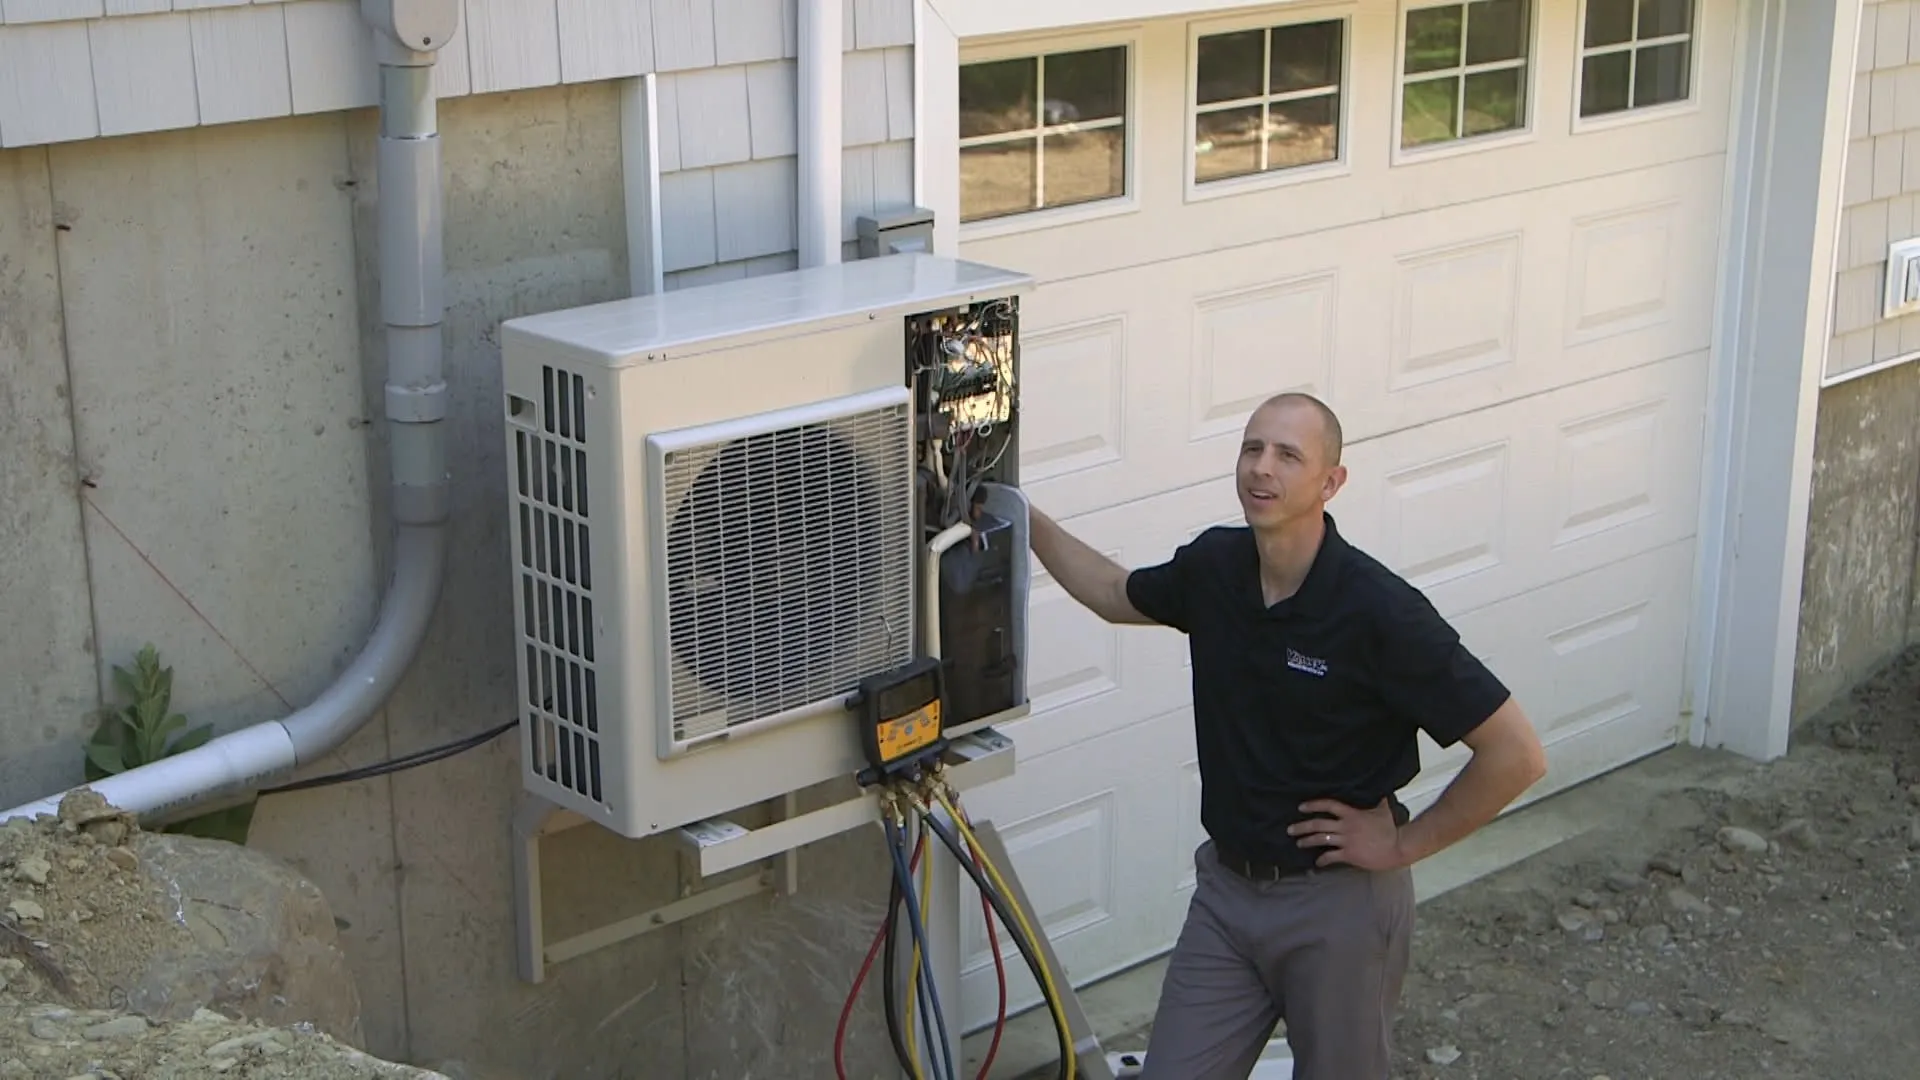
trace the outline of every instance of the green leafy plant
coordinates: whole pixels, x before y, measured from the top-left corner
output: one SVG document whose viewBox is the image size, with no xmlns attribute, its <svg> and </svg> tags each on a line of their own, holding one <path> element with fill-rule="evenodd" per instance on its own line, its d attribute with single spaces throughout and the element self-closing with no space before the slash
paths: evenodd
<svg viewBox="0 0 1920 1080">
<path fill-rule="evenodd" d="M 137 653 L 131 670 L 116 665 L 113 670 L 115 689 L 128 703 L 105 711 L 85 748 L 85 775 L 89 783 L 191 750 L 207 743 L 214 733 L 211 723 L 188 729 L 188 718 L 172 711 L 173 669 L 162 666 L 156 649 L 149 643 Z M 256 800 L 249 801 L 172 824 L 163 831 L 201 836 L 245 844 Z"/>
</svg>

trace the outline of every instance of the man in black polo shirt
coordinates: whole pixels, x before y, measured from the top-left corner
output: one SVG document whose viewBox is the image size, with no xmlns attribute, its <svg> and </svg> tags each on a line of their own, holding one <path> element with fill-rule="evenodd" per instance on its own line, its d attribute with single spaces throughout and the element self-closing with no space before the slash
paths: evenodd
<svg viewBox="0 0 1920 1080">
<path fill-rule="evenodd" d="M 1544 754 L 1532 726 L 1500 681 L 1479 662 L 1418 590 L 1343 539 L 1324 508 L 1345 482 L 1339 421 L 1319 399 L 1286 393 L 1264 403 L 1247 422 L 1235 476 L 1246 527 L 1209 529 L 1160 565 L 1128 572 L 1034 511 L 1031 547 L 1067 593 L 1109 622 L 1168 625 L 1189 637 L 1205 843 L 1196 853 L 1197 886 L 1163 986 L 1142 1075 L 1160 1080 L 1211 1080 L 1248 1076 L 1279 1021 L 1285 1020 L 1297 1080 L 1377 1080 L 1388 1075 L 1392 1018 L 1409 958 L 1414 903 L 1410 867 L 1480 828 L 1545 774 Z M 1433 806 L 1414 819 L 1394 795 L 1419 772 L 1418 730 L 1444 747 L 1465 741 L 1472 759 Z"/>
</svg>

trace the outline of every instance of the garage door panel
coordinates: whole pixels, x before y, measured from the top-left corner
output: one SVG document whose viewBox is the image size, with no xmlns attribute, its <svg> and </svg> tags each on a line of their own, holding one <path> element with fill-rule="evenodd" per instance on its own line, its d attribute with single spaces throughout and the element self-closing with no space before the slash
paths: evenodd
<svg viewBox="0 0 1920 1080">
<path fill-rule="evenodd" d="M 1572 220 L 1564 320 L 1564 346 L 1570 350 L 1661 325 L 1697 310 L 1698 276 L 1684 261 L 1687 253 L 1703 246 L 1685 235 L 1688 208 L 1675 198 L 1585 215 Z"/>
<path fill-rule="evenodd" d="M 1456 379 L 1454 394 L 1465 395 L 1462 407 L 1469 407 L 1475 390 L 1462 377 L 1515 365 L 1520 307 L 1523 232 L 1517 230 L 1471 238 L 1459 244 L 1401 255 L 1392 271 L 1392 318 L 1383 391 L 1390 396 Z"/>
<path fill-rule="evenodd" d="M 1606 199 L 1595 199 L 1567 222 L 1565 270 L 1557 279 L 1565 290 L 1559 305 L 1562 336 L 1556 347 L 1580 370 L 1608 371 L 1649 358 L 1705 350 L 1711 342 L 1718 249 L 1719 190 L 1711 178 L 1720 171 L 1721 159 L 1691 165 L 1661 185 L 1616 192 Z"/>
<path fill-rule="evenodd" d="M 1469 647 L 1505 681 L 1532 720 L 1547 750 L 1551 776 L 1530 794 L 1536 796 L 1636 758 L 1675 740 L 1680 708 L 1695 545 L 1686 539 L 1519 596 L 1456 616 L 1453 620 Z M 1423 772 L 1408 788 L 1409 803 L 1430 801 L 1467 759 L 1462 745 L 1442 751 L 1423 736 Z"/>
<path fill-rule="evenodd" d="M 1230 470 L 1239 433 L 1249 409 L 1270 394 L 1296 388 L 1324 396 L 1339 412 L 1351 443 L 1706 348 L 1710 342 L 1717 189 L 1693 162 L 1581 190 L 1526 195 L 1168 264 L 1043 285 L 1025 308 L 1023 479 L 1037 500 L 1066 515 L 1175 489 Z"/>
<path fill-rule="evenodd" d="M 1017 742 L 1022 761 L 1074 746 L 1185 705 L 1191 690 L 1185 637 L 1160 627 L 1116 627 L 1103 622 L 1067 594 L 1043 569 L 1038 569 L 1030 597 L 1030 685 L 1034 687 L 1032 713 L 999 729 Z M 1220 480 L 1091 514 L 1060 520 L 1065 529 L 1127 568 L 1164 562 L 1182 544 L 1211 524 L 1238 518 L 1231 482 Z"/>
<path fill-rule="evenodd" d="M 1345 455 L 1350 481 L 1330 506 L 1346 536 L 1427 593 L 1444 614 L 1468 611 L 1688 536 L 1695 530 L 1706 389 L 1705 357 L 1694 355 L 1670 360 L 1353 445 Z"/>
<path fill-rule="evenodd" d="M 1020 465 L 1022 479 L 1031 486 L 1120 464 L 1125 455 L 1128 320 L 1122 315 L 1109 313 L 1062 321 L 1044 329 L 1032 328 L 1050 314 L 1048 302 L 1029 302 L 1021 349 L 1023 384 Z"/>
<path fill-rule="evenodd" d="M 1706 348 L 1711 343 L 1719 190 L 1696 162 L 1625 177 L 1378 223 L 1342 243 L 1343 311 L 1334 401 L 1351 440 L 1362 440 Z"/>
<path fill-rule="evenodd" d="M 1158 451 L 1184 439 L 1185 411 L 1174 403 L 1186 400 L 1184 373 L 1165 360 L 1185 353 L 1186 324 L 1168 325 L 1153 297 L 1154 281 L 1149 275 L 1107 275 L 1043 286 L 1023 303 L 1021 359 L 1023 417 L 1020 456 L 1022 486 L 1057 519 L 1180 487 L 1187 481 L 1180 464 Z"/>
<path fill-rule="evenodd" d="M 1337 273 L 1329 270 L 1198 295 L 1191 303 L 1193 369 L 1188 388 L 1187 442 L 1213 446 L 1238 440 L 1251 409 L 1276 392 L 1293 391 L 1327 395 L 1332 382 L 1337 334 Z"/>
<path fill-rule="evenodd" d="M 1169 885 L 1192 849 L 1175 816 L 1163 812 L 1167 763 L 1193 757 L 1191 713 L 1178 709 L 1121 731 L 1089 740 L 1066 753 L 1022 759 L 1014 777 L 968 792 L 966 809 L 975 820 L 990 819 L 1003 837 L 1033 908 L 1027 914 L 1043 927 L 1073 983 L 1081 984 L 1147 958 L 1160 950 Z M 992 1023 L 997 996 L 993 963 L 975 890 L 968 884 L 961 889 L 964 1025 L 973 1028 Z M 1010 1010 L 1039 1003 L 1038 989 L 1009 937 L 1002 931 L 998 937 L 1006 968 Z"/>
</svg>

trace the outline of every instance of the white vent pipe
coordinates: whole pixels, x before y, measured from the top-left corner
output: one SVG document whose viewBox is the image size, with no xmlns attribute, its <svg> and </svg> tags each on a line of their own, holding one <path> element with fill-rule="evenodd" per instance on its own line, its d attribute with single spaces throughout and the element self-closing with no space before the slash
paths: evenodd
<svg viewBox="0 0 1920 1080">
<path fill-rule="evenodd" d="M 840 263 L 842 248 L 842 128 L 843 8 L 839 0 L 796 0 L 798 41 L 798 261 L 802 269 Z"/>
<path fill-rule="evenodd" d="M 386 408 L 390 440 L 391 510 L 396 526 L 392 577 L 377 624 L 363 650 L 340 678 L 306 707 L 281 720 L 262 722 L 214 739 L 193 750 L 86 785 L 124 812 L 153 816 L 256 789 L 267 781 L 313 762 L 351 737 L 387 701 L 416 657 L 435 609 L 444 575 L 449 494 L 445 446 L 446 387 L 442 376 L 443 226 L 439 144 L 432 71 L 436 52 L 457 30 L 458 0 L 362 0 L 362 14 L 376 29 L 381 125 L 377 164 L 381 299 L 387 357 Z M 5 811 L 0 821 L 56 813 L 64 792 Z"/>
</svg>

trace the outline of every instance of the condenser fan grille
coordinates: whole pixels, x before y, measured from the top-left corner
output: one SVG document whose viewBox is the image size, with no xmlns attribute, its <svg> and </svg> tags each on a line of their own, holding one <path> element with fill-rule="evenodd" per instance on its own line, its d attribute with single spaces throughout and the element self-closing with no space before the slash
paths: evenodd
<svg viewBox="0 0 1920 1080">
<path fill-rule="evenodd" d="M 718 438 L 676 445 L 657 454 L 664 540 L 665 634 L 669 652 L 668 703 L 673 743 L 683 747 L 747 724 L 839 698 L 852 691 L 863 677 L 911 659 L 913 537 L 910 414 L 906 403 L 889 393 L 882 404 L 836 415 L 815 410 L 766 418 L 752 431 L 730 424 Z"/>
</svg>

